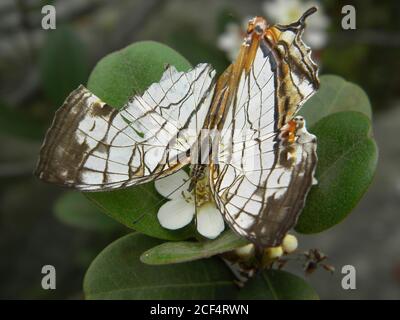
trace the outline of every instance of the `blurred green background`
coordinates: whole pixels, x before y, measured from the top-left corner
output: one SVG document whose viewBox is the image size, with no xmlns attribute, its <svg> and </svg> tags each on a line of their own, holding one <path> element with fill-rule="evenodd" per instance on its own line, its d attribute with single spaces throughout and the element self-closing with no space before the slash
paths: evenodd
<svg viewBox="0 0 400 320">
<path fill-rule="evenodd" d="M 297 20 L 298 10 L 317 4 L 321 9 L 307 38 L 321 67 L 321 74 L 337 74 L 362 86 L 369 95 L 374 112 L 374 131 L 380 150 L 380 161 L 374 184 L 351 216 L 341 224 L 322 234 L 310 236 L 299 236 L 302 250 L 317 247 L 329 256 L 337 271 L 333 276 L 322 271 L 310 276 L 310 281 L 322 298 L 400 299 L 400 218 L 399 214 L 400 196 L 400 145 L 397 139 L 400 122 L 399 100 L 400 96 L 400 3 L 396 1 L 353 1 L 356 11 L 356 30 L 343 30 L 341 26 L 342 15 L 341 10 L 348 1 L 299 1 L 291 0 L 275 1 L 205 0 L 199 1 L 177 0 L 164 1 L 160 0 L 85 0 L 51 1 L 29 0 L 1 0 L 0 6 L 0 298 L 34 299 L 77 299 L 82 298 L 82 281 L 85 270 L 97 253 L 109 243 L 128 231 L 101 213 L 81 195 L 43 184 L 32 176 L 41 142 L 55 112 L 68 94 L 81 83 L 85 84 L 90 71 L 103 56 L 138 40 L 154 40 L 167 44 L 182 54 L 192 63 L 209 62 L 221 73 L 228 64 L 240 38 L 240 28 L 249 16 L 260 15 L 283 22 L 287 19 Z M 353 264 L 357 271 L 357 290 L 344 291 L 341 287 L 341 265 Z M 57 289 L 46 291 L 41 288 L 41 267 L 47 264 L 55 265 L 57 272 Z M 43 30 L 41 8 L 47 4 L 55 5 L 57 30 Z M 293 272 L 303 274 L 298 267 Z"/>
</svg>

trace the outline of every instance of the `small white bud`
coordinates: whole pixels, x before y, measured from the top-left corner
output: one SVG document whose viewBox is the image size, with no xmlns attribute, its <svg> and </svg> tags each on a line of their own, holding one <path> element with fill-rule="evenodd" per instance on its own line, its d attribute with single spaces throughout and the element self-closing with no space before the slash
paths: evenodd
<svg viewBox="0 0 400 320">
<path fill-rule="evenodd" d="M 235 248 L 235 252 L 239 257 L 243 258 L 246 258 L 252 256 L 254 253 L 254 246 L 251 242 L 250 244 L 240 247 L 236 249 Z"/>
<path fill-rule="evenodd" d="M 275 259 L 281 257 L 283 254 L 283 250 L 282 246 L 277 246 L 279 247 L 273 247 L 267 248 L 265 252 L 266 252 L 266 256 L 270 259 Z"/>
<path fill-rule="evenodd" d="M 297 248 L 298 246 L 298 242 L 297 238 L 293 235 L 287 234 L 284 238 L 282 243 L 283 251 L 286 253 L 290 253 L 294 252 Z"/>
</svg>

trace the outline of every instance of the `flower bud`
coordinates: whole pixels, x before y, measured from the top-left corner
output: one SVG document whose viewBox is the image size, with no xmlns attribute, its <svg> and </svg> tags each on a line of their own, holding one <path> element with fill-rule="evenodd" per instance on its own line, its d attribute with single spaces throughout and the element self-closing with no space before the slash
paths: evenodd
<svg viewBox="0 0 400 320">
<path fill-rule="evenodd" d="M 254 255 L 254 251 L 255 249 L 253 244 L 251 243 L 247 245 L 245 245 L 236 249 L 235 248 L 235 252 L 239 257 L 244 258 L 248 258 Z"/>
<path fill-rule="evenodd" d="M 267 258 L 271 259 L 275 259 L 281 257 L 283 254 L 283 250 L 282 246 L 276 246 L 278 247 L 273 247 L 267 248 L 265 252 L 267 257 Z"/>
<path fill-rule="evenodd" d="M 298 246 L 298 242 L 297 238 L 293 235 L 287 234 L 284 238 L 282 244 L 283 251 L 286 253 L 290 253 L 294 252 L 297 248 Z"/>
</svg>

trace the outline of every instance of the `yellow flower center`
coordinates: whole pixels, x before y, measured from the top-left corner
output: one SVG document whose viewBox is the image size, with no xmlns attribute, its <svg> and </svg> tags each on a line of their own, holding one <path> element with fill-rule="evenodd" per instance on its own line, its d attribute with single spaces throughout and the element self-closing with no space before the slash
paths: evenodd
<svg viewBox="0 0 400 320">
<path fill-rule="evenodd" d="M 213 200 L 210 188 L 208 181 L 208 178 L 205 174 L 202 179 L 198 180 L 196 184 L 195 191 L 196 203 L 197 207 L 199 207 L 204 204 Z"/>
</svg>

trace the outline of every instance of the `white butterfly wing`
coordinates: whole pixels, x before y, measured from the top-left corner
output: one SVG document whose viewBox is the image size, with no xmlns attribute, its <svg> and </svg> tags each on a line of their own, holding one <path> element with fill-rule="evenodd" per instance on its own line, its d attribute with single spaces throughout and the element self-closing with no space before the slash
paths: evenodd
<svg viewBox="0 0 400 320">
<path fill-rule="evenodd" d="M 216 203 L 228 223 L 237 233 L 262 246 L 275 246 L 280 244 L 285 234 L 294 225 L 303 206 L 307 194 L 313 182 L 316 163 L 316 138 L 304 129 L 302 137 L 292 144 L 281 138 L 281 130 L 295 114 L 301 104 L 305 102 L 315 91 L 318 84 L 316 76 L 316 67 L 309 58 L 307 49 L 298 50 L 298 35 L 288 43 L 284 40 L 272 49 L 262 38 L 250 71 L 243 70 L 237 88 L 236 95 L 227 113 L 221 134 L 222 140 L 220 147 L 218 163 L 213 163 L 210 168 L 210 182 Z M 293 63 L 305 65 L 311 68 L 306 73 Z M 285 39 L 289 37 L 285 33 Z"/>
<path fill-rule="evenodd" d="M 41 151 L 36 173 L 42 180 L 85 191 L 100 191 L 121 188 L 149 181 L 173 173 L 189 162 L 187 152 L 195 141 L 208 110 L 214 86 L 215 71 L 208 64 L 201 64 L 188 72 L 177 72 L 174 67 L 167 68 L 159 83 L 152 84 L 142 96 L 134 96 L 120 111 L 108 105 L 82 86 L 71 93 L 62 106 L 56 113 L 52 126 L 47 133 Z"/>
</svg>

